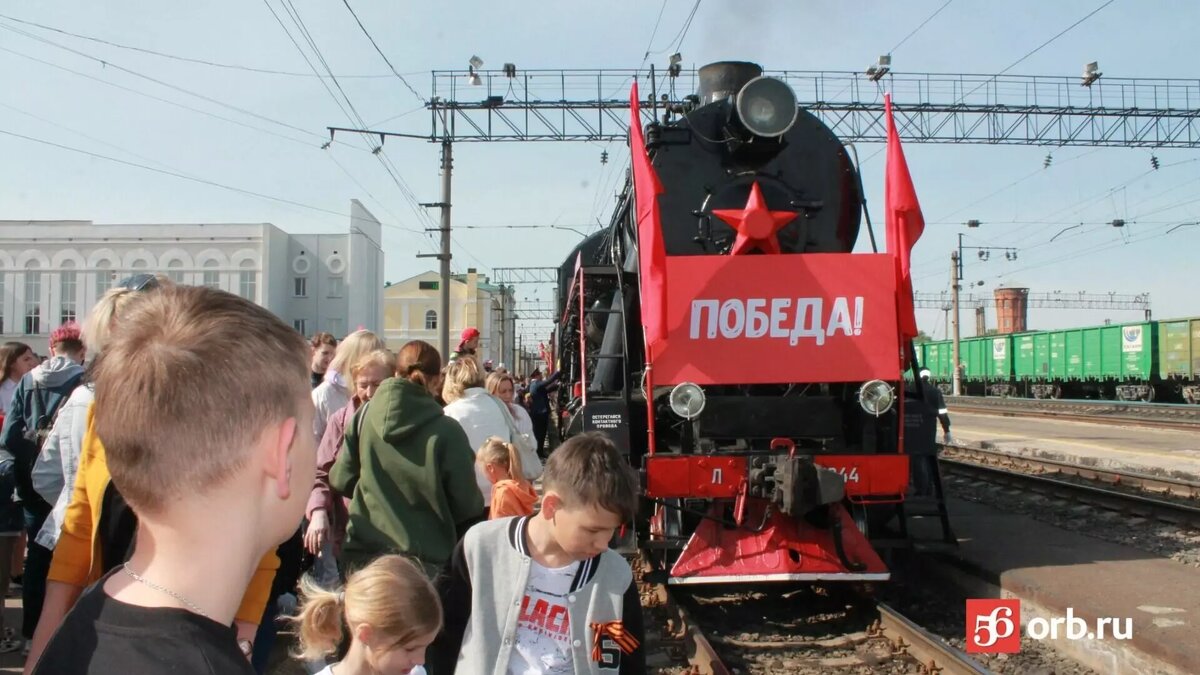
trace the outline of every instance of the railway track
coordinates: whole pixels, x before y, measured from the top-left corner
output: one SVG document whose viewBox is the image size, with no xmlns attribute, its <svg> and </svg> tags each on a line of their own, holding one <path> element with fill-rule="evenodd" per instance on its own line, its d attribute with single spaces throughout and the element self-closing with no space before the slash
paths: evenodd
<svg viewBox="0 0 1200 675">
<path fill-rule="evenodd" d="M 654 621 L 663 622 L 658 645 L 651 646 L 647 653 L 669 653 L 672 663 L 651 663 L 650 672 L 692 675 L 727 675 L 735 673 L 917 672 L 944 675 L 977 675 L 991 672 L 962 651 L 911 620 L 891 606 L 856 593 L 848 602 L 837 599 L 838 593 L 810 587 L 793 591 L 744 591 L 727 588 L 713 588 L 684 595 L 650 580 L 649 569 L 643 565 L 642 600 L 648 611 L 648 636 L 654 634 Z M 779 625 L 796 629 L 792 634 L 741 633 L 754 628 L 742 617 L 770 618 L 777 613 Z M 730 662 L 722 658 L 722 652 L 731 656 Z"/>
<path fill-rule="evenodd" d="M 1031 417 L 1104 424 L 1193 431 L 1200 430 L 1200 406 L 1107 401 L 1030 399 L 958 396 L 946 399 L 951 412 L 961 412 L 1018 417 Z"/>
<path fill-rule="evenodd" d="M 995 483 L 1001 483 L 1054 498 L 1065 498 L 1106 509 L 1192 528 L 1200 528 L 1200 506 L 1195 501 L 1200 495 L 1200 484 L 1168 478 L 1101 469 L 1047 459 L 1021 456 L 974 447 L 958 446 L 944 446 L 939 462 L 944 470 Z"/>
</svg>

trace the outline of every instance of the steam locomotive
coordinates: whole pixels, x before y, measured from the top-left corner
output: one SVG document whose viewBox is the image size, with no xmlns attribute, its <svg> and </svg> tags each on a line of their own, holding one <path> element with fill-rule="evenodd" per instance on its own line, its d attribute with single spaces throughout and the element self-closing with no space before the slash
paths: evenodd
<svg viewBox="0 0 1200 675">
<path fill-rule="evenodd" d="M 566 385 L 558 390 L 562 435 L 604 430 L 622 446 L 643 476 L 644 509 L 637 542 L 668 570 L 671 584 L 706 584 L 731 582 L 888 579 L 889 571 L 868 538 L 872 524 L 891 518 L 909 486 L 901 374 L 905 361 L 897 317 L 895 259 L 882 253 L 852 253 L 860 233 L 863 198 L 859 174 L 844 145 L 817 117 L 799 107 L 790 86 L 750 62 L 718 62 L 699 69 L 699 94 L 655 110 L 655 120 L 644 127 L 644 149 L 659 190 L 643 190 L 636 177 L 641 130 L 631 128 L 634 164 L 607 227 L 580 242 L 560 266 L 554 351 Z M 665 250 L 648 284 L 648 237 Z M 662 312 L 663 330 L 653 344 L 646 339 L 655 312 Z"/>
</svg>

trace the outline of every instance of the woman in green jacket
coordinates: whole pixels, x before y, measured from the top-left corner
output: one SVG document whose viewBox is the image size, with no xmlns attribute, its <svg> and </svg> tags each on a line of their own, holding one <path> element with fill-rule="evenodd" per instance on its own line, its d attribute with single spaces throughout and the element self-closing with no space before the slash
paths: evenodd
<svg viewBox="0 0 1200 675">
<path fill-rule="evenodd" d="M 470 525 L 483 519 L 483 501 L 474 479 L 474 453 L 460 424 L 445 415 L 433 396 L 441 365 L 439 353 L 424 341 L 410 341 L 398 352 L 396 378 L 385 379 L 370 402 L 357 412 L 345 429 L 344 448 L 328 476 L 333 489 L 350 499 L 348 528 L 342 552 L 342 569 L 358 569 L 381 554 L 403 553 L 420 561 L 432 577 L 449 558 L 456 543 Z"/>
</svg>

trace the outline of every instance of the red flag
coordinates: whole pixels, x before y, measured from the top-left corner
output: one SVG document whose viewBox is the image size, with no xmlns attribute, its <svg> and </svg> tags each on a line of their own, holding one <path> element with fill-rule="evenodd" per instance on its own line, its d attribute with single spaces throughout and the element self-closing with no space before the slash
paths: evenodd
<svg viewBox="0 0 1200 675">
<path fill-rule="evenodd" d="M 652 362 L 654 350 L 666 336 L 666 264 L 658 197 L 663 191 L 647 153 L 639 110 L 638 87 L 636 81 L 631 88 L 631 116 L 630 123 L 632 167 L 639 255 L 640 301 L 647 360 Z"/>
<path fill-rule="evenodd" d="M 890 93 L 885 94 L 885 114 L 887 129 L 887 145 L 884 205 L 886 224 L 887 249 L 896 258 L 898 286 L 898 316 L 902 340 L 913 338 L 918 334 L 913 301 L 910 255 L 912 247 L 923 232 L 924 220 L 894 122 Z"/>
</svg>

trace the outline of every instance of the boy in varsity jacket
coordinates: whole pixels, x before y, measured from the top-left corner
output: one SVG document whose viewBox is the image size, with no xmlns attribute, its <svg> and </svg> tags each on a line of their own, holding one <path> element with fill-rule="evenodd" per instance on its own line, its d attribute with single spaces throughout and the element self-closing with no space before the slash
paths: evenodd
<svg viewBox="0 0 1200 675">
<path fill-rule="evenodd" d="M 645 673 L 644 632 L 638 593 L 627 561 L 607 547 L 616 529 L 633 517 L 637 500 L 637 478 L 610 440 L 600 433 L 588 433 L 574 437 L 553 452 L 544 469 L 542 510 L 532 516 L 494 520 L 472 527 L 457 546 L 445 572 L 438 581 L 445 614 L 443 631 L 427 653 L 429 675 L 474 674 L 508 675 L 512 673 L 621 675 Z"/>
</svg>

